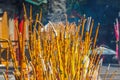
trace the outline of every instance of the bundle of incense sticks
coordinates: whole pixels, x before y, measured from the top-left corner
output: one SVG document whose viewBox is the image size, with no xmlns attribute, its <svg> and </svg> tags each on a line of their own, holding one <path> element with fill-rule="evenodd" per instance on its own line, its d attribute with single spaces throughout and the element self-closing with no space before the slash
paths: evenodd
<svg viewBox="0 0 120 80">
<path fill-rule="evenodd" d="M 98 35 L 100 24 L 98 24 L 96 31 L 96 35 L 95 33 L 93 37 L 92 34 L 92 30 L 94 25 L 94 21 L 90 16 L 87 20 L 84 15 L 84 17 L 79 24 L 79 25 L 74 24 L 76 23 L 69 23 L 66 19 L 66 22 L 62 23 L 63 22 L 55 23 L 49 21 L 48 25 L 46 27 L 41 23 L 42 11 L 38 14 L 36 16 L 36 20 L 32 20 L 32 7 L 30 7 L 30 18 L 28 18 L 26 10 L 25 5 L 23 5 L 24 13 L 24 21 L 23 32 L 22 34 L 18 33 L 19 37 L 19 46 L 21 59 L 20 62 L 20 69 L 18 69 L 18 62 L 17 62 L 15 53 L 11 44 L 9 44 L 10 54 L 11 54 L 15 70 L 14 69 L 14 73 L 16 80 L 64 80 L 97 80 L 98 75 L 99 65 L 100 58 L 102 51 L 98 54 L 98 50 L 96 50 L 96 43 Z M 28 51 L 29 49 L 30 61 L 25 54 L 25 41 L 26 27 L 30 28 L 29 29 L 29 40 Z M 33 31 L 32 29 L 33 26 Z M 86 30 L 84 29 L 87 28 Z"/>
</svg>

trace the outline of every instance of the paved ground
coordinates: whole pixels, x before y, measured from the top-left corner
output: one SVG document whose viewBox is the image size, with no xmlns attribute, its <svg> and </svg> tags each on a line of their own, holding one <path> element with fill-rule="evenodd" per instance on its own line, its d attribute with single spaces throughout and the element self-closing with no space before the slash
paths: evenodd
<svg viewBox="0 0 120 80">
<path fill-rule="evenodd" d="M 4 66 L 0 66 L 0 80 L 5 80 L 3 74 L 3 72 L 7 71 L 6 70 Z M 15 80 L 13 73 L 13 68 L 11 66 L 9 69 L 8 75 L 9 73 L 8 78 L 9 76 L 9 80 Z"/>
<path fill-rule="evenodd" d="M 14 76 L 13 75 L 9 75 L 9 80 L 15 80 Z M 0 75 L 0 80 L 5 80 L 3 75 Z"/>
<path fill-rule="evenodd" d="M 109 69 L 108 74 L 105 80 L 110 80 L 111 76 L 112 76 L 113 72 L 117 71 L 115 74 L 113 79 L 111 80 L 120 80 L 120 65 L 116 64 L 111 64 Z M 108 64 L 104 65 L 101 67 L 100 77 L 101 75 L 102 80 L 104 80 L 105 74 L 108 67 Z"/>
</svg>

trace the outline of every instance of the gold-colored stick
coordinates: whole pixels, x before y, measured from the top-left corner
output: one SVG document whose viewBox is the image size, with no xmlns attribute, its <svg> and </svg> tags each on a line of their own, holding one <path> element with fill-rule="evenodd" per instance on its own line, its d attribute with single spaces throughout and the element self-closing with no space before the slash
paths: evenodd
<svg viewBox="0 0 120 80">
<path fill-rule="evenodd" d="M 98 35 L 99 27 L 100 27 L 100 23 L 98 23 L 98 27 L 97 27 L 95 36 L 93 46 L 93 48 L 95 48 Z"/>
<path fill-rule="evenodd" d="M 5 80 L 9 80 L 7 75 L 4 71 L 3 73 L 4 77 Z"/>
<path fill-rule="evenodd" d="M 114 71 L 111 76 L 110 79 L 111 80 L 113 80 L 114 77 L 117 72 L 118 71 Z"/>
<path fill-rule="evenodd" d="M 102 80 L 106 80 L 107 75 L 108 77 L 108 72 L 110 67 L 110 63 L 108 66 L 108 68 L 105 73 L 104 79 Z"/>
</svg>

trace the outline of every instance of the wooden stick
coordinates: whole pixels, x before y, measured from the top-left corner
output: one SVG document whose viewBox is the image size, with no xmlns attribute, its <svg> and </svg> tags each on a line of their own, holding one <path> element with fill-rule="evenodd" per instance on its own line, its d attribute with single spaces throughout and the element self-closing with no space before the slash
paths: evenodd
<svg viewBox="0 0 120 80">
<path fill-rule="evenodd" d="M 117 72 L 118 71 L 114 71 L 111 76 L 110 79 L 111 80 L 113 80 L 114 77 Z"/>
<path fill-rule="evenodd" d="M 109 64 L 107 69 L 103 80 L 105 80 L 108 74 L 109 68 L 110 68 L 110 64 Z"/>
<path fill-rule="evenodd" d="M 97 38 L 100 25 L 100 23 L 98 23 L 98 27 L 97 27 L 95 36 L 93 46 L 94 49 L 96 45 L 96 42 Z"/>
</svg>

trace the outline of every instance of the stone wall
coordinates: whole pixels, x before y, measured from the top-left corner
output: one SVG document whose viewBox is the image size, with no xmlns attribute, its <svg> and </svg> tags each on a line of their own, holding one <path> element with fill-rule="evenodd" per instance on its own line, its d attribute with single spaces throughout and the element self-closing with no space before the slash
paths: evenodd
<svg viewBox="0 0 120 80">
<path fill-rule="evenodd" d="M 51 22 L 55 22 L 64 21 L 65 20 L 65 16 L 64 15 L 66 12 L 66 0 L 48 0 L 48 20 L 53 21 Z"/>
</svg>

